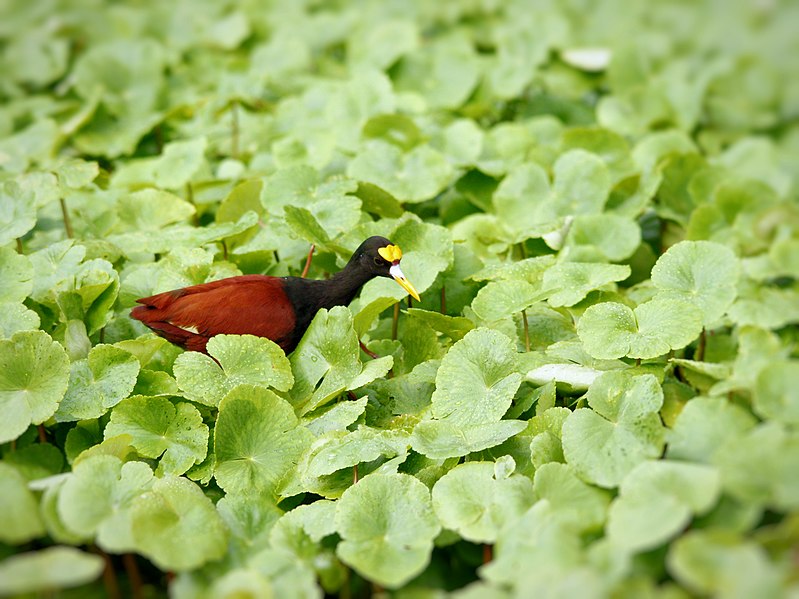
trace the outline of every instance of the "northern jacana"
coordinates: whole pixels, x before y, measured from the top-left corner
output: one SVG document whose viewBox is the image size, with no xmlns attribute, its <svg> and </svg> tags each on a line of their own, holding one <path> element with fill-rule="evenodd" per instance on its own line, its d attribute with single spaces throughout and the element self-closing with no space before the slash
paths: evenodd
<svg viewBox="0 0 799 599">
<path fill-rule="evenodd" d="M 185 349 L 205 353 L 208 340 L 217 334 L 249 334 L 267 338 L 275 342 L 288 354 L 296 347 L 318 310 L 349 304 L 364 284 L 377 276 L 392 278 L 415 299 L 419 301 L 419 295 L 400 269 L 401 249 L 384 237 L 374 236 L 367 239 L 358 247 L 345 267 L 328 280 L 312 280 L 296 277 L 277 277 L 262 275 L 243 275 L 166 292 L 136 300 L 141 305 L 132 309 L 131 316 L 141 321 L 160 336 Z"/>
</svg>

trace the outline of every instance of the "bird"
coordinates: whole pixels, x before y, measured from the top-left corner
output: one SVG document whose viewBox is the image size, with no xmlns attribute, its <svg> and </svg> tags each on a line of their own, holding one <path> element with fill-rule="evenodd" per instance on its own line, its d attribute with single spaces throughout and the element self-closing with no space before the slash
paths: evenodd
<svg viewBox="0 0 799 599">
<path fill-rule="evenodd" d="M 206 353 L 207 342 L 217 334 L 249 334 L 270 339 L 282 348 L 286 354 L 294 350 L 318 311 L 350 303 L 364 284 L 375 277 L 393 278 L 410 296 L 419 301 L 419 294 L 400 269 L 401 249 L 384 237 L 372 236 L 361 243 L 343 269 L 327 280 L 315 280 L 292 276 L 278 277 L 257 274 L 236 276 L 165 292 L 135 300 L 141 305 L 132 309 L 130 315 L 170 342 L 186 350 Z"/>
</svg>

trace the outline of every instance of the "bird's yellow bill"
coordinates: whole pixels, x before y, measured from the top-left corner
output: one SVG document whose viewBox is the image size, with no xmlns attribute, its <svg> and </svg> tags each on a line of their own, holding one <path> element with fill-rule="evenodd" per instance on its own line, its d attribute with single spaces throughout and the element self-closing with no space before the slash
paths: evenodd
<svg viewBox="0 0 799 599">
<path fill-rule="evenodd" d="M 403 274 L 398 264 L 393 264 L 389 270 L 389 272 L 396 282 L 416 300 L 420 302 L 420 297 L 414 287 Z"/>
</svg>

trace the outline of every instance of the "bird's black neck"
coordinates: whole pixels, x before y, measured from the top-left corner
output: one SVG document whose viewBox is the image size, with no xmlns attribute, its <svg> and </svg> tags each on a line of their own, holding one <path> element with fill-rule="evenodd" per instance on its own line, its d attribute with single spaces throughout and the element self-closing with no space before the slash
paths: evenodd
<svg viewBox="0 0 799 599">
<path fill-rule="evenodd" d="M 328 309 L 340 305 L 348 305 L 354 298 L 362 286 L 372 278 L 374 274 L 359 269 L 351 262 L 343 269 L 327 280 L 317 280 L 294 277 L 286 277 L 284 287 L 286 293 L 295 309 L 296 319 L 294 344 L 298 342 L 318 311 L 323 308 Z"/>
</svg>

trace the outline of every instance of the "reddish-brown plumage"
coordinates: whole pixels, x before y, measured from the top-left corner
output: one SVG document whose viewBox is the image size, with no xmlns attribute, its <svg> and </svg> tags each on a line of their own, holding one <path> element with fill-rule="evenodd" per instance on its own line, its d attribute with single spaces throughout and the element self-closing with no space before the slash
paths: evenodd
<svg viewBox="0 0 799 599">
<path fill-rule="evenodd" d="M 363 285 L 372 278 L 380 276 L 393 278 L 418 301 L 419 295 L 398 267 L 402 252 L 385 237 L 373 236 L 364 241 L 355 251 L 346 267 L 329 279 L 315 280 L 293 277 L 274 277 L 262 275 L 244 275 L 158 294 L 137 300 L 142 305 L 132 309 L 131 316 L 174 344 L 189 350 L 205 352 L 208 339 L 219 334 L 249 334 L 270 339 L 276 343 L 287 353 L 293 351 L 318 311 L 350 303 Z"/>
<path fill-rule="evenodd" d="M 294 308 L 284 289 L 284 279 L 262 275 L 243 275 L 163 293 L 136 300 L 143 305 L 132 309 L 131 315 L 174 344 L 189 350 L 204 352 L 208 339 L 218 334 L 249 334 L 269 338 L 282 347 L 286 351 L 290 351 L 296 319 Z M 196 333 L 186 328 L 196 329 Z"/>
</svg>

